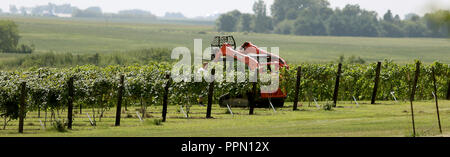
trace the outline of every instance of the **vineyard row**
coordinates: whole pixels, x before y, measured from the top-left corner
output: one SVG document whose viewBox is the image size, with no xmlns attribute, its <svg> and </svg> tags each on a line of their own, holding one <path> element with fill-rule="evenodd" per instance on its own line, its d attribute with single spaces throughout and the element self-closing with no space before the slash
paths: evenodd
<svg viewBox="0 0 450 157">
<path fill-rule="evenodd" d="M 251 91 L 254 85 L 250 82 L 221 82 L 209 83 L 205 81 L 199 82 L 173 82 L 167 76 L 172 67 L 172 63 L 151 63 L 147 65 L 121 66 L 113 66 L 101 67 L 90 65 L 67 68 L 31 68 L 26 70 L 8 71 L 0 72 L 0 113 L 3 118 L 17 118 L 21 112 L 34 111 L 49 111 L 60 110 L 74 103 L 81 107 L 83 106 L 97 109 L 101 113 L 123 101 L 125 105 L 132 104 L 140 105 L 144 111 L 146 107 L 153 105 L 170 104 L 188 106 L 198 103 L 199 97 L 208 97 L 208 92 L 212 93 L 209 103 L 216 102 L 220 96 L 227 93 L 234 95 Z M 405 100 L 409 98 L 417 64 L 410 64 L 400 65 L 386 59 L 383 63 L 361 64 L 310 64 L 290 65 L 295 68 L 281 70 L 282 78 L 281 85 L 287 92 L 286 102 L 296 99 L 300 101 L 323 100 L 353 100 L 353 96 L 359 100 L 391 100 L 395 97 L 400 100 Z M 434 70 L 436 82 L 436 95 L 440 98 L 450 98 L 450 65 L 437 62 L 430 65 L 419 65 L 420 71 L 417 84 L 416 99 L 423 100 L 428 100 L 433 98 L 434 87 L 432 74 Z M 27 110 L 19 111 L 20 104 L 24 104 Z M 71 82 L 71 89 L 68 82 Z M 335 88 L 337 84 L 340 88 Z M 212 87 L 214 92 L 210 92 Z"/>
</svg>

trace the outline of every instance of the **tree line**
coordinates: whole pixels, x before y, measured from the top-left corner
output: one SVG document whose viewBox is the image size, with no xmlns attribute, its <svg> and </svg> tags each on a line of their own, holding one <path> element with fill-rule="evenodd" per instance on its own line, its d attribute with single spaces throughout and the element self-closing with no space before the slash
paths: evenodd
<svg viewBox="0 0 450 157">
<path fill-rule="evenodd" d="M 394 15 L 389 9 L 383 16 L 379 18 L 376 12 L 363 9 L 358 5 L 347 4 L 343 9 L 338 8 L 334 9 L 330 8 L 328 0 L 275 0 L 273 5 L 270 7 L 271 11 L 271 17 L 267 13 L 267 6 L 263 0 L 259 0 L 253 4 L 253 14 L 243 13 L 235 10 L 222 14 L 216 21 L 216 29 L 220 32 L 245 32 L 268 33 L 303 35 L 330 36 L 355 36 L 378 37 L 446 37 L 450 31 L 450 10 L 441 10 L 426 14 L 422 17 L 413 13 L 407 14 L 403 20 L 399 15 Z"/>
<path fill-rule="evenodd" d="M 92 6 L 94 7 L 89 7 L 85 9 L 81 9 L 70 4 L 65 4 L 59 5 L 51 3 L 46 4 L 48 5 L 40 5 L 32 7 L 21 7 L 19 8 L 14 5 L 10 5 L 9 10 L 10 14 L 16 14 L 26 16 L 47 16 L 52 17 L 57 16 L 61 14 L 69 15 L 72 17 L 87 17 L 94 18 L 98 17 L 121 18 L 139 18 L 156 19 L 155 15 L 148 11 L 138 9 L 122 10 L 117 13 L 104 13 L 100 7 Z M 1 9 L 0 13 L 2 13 Z"/>
</svg>

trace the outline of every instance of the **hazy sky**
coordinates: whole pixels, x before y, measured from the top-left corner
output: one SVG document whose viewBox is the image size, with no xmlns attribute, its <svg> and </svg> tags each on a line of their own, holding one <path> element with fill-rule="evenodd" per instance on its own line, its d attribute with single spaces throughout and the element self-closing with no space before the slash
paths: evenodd
<svg viewBox="0 0 450 157">
<path fill-rule="evenodd" d="M 0 8 L 5 12 L 9 11 L 9 5 L 13 4 L 19 7 L 22 6 L 28 7 L 38 5 L 48 4 L 49 2 L 59 4 L 69 3 L 83 9 L 92 6 L 100 6 L 104 12 L 116 12 L 120 10 L 137 8 L 149 11 L 159 16 L 163 16 L 165 12 L 182 12 L 186 17 L 204 16 L 215 13 L 221 13 L 236 9 L 237 9 L 243 12 L 252 12 L 252 4 L 257 0 L 0 0 Z M 380 15 L 384 14 L 388 9 L 392 10 L 394 14 L 399 14 L 402 19 L 404 15 L 411 12 L 422 14 L 434 7 L 431 6 L 439 6 L 439 8 L 450 9 L 450 0 L 329 0 L 332 8 L 338 7 L 342 8 L 347 4 L 359 4 L 362 8 L 375 11 Z M 273 2 L 275 0 L 265 0 L 269 7 Z"/>
</svg>

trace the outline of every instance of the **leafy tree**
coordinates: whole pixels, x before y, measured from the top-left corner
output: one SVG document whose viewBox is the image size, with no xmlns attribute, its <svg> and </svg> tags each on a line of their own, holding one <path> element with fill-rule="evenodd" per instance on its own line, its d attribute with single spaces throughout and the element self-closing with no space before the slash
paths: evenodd
<svg viewBox="0 0 450 157">
<path fill-rule="evenodd" d="M 249 31 L 250 29 L 254 32 L 264 33 L 273 32 L 281 34 L 312 35 L 354 36 L 360 36 L 377 37 L 381 36 L 390 37 L 444 37 L 450 32 L 449 11 L 438 11 L 434 13 L 426 14 L 423 18 L 416 14 L 411 13 L 405 16 L 403 21 L 399 15 L 394 15 L 389 9 L 379 20 L 377 12 L 361 9 L 359 5 L 347 5 L 341 9 L 331 9 L 327 0 L 275 0 L 271 8 L 271 17 L 267 16 L 266 4 L 261 0 L 257 0 L 253 6 L 254 15 L 248 14 L 242 14 L 237 11 L 230 12 L 221 16 L 217 21 L 217 29 L 220 31 L 230 32 L 235 31 Z M 252 19 L 252 24 L 248 23 L 249 19 Z"/>
<path fill-rule="evenodd" d="M 297 19 L 298 15 L 299 16 L 298 12 L 294 9 L 291 9 L 287 11 L 286 15 L 286 19 L 289 20 L 293 20 Z"/>
<path fill-rule="evenodd" d="M 292 34 L 293 32 L 294 20 L 285 20 L 279 23 L 278 24 L 274 29 L 274 32 L 280 34 Z"/>
<path fill-rule="evenodd" d="M 235 26 L 236 22 L 234 18 L 229 14 L 222 14 L 218 19 L 216 24 L 217 26 L 218 31 L 228 32 L 232 32 L 235 31 Z"/>
<path fill-rule="evenodd" d="M 327 35 L 326 28 L 326 27 L 323 21 L 322 21 L 318 18 L 311 17 L 311 19 L 303 18 L 299 18 L 295 21 L 294 26 L 294 34 L 299 35 Z"/>
<path fill-rule="evenodd" d="M 238 19 L 240 18 L 238 17 L 240 17 L 242 13 L 238 10 L 232 10 L 234 11 L 230 11 L 229 13 L 233 18 Z"/>
<path fill-rule="evenodd" d="M 216 23 L 217 29 L 218 31 L 229 32 L 233 32 L 237 31 L 237 25 L 239 21 L 241 14 L 238 10 L 236 10 L 220 15 Z"/>
<path fill-rule="evenodd" d="M 382 21 L 381 23 L 384 33 L 383 31 L 383 36 L 392 37 L 404 37 L 405 33 L 403 29 L 398 25 L 397 24 L 385 21 Z"/>
<path fill-rule="evenodd" d="M 270 18 L 268 17 L 267 16 L 266 9 L 266 5 L 263 0 L 258 0 L 260 1 L 255 2 L 253 6 L 253 10 L 255 14 L 254 27 L 254 31 L 260 33 L 269 32 L 267 31 L 272 30 L 272 22 Z"/>
<path fill-rule="evenodd" d="M 394 20 L 393 14 L 392 14 L 391 10 L 389 10 L 384 14 L 383 19 L 383 20 L 389 22 L 393 22 Z"/>
<path fill-rule="evenodd" d="M 381 25 L 383 29 L 382 36 L 393 37 L 404 37 L 405 35 L 405 31 L 402 27 L 402 23 L 403 24 L 399 16 L 397 14 L 394 18 L 391 10 L 388 10 L 387 13 L 384 14 L 383 19 L 381 22 Z"/>
<path fill-rule="evenodd" d="M 399 15 L 397 15 L 399 14 L 395 15 L 394 20 L 394 22 L 400 22 L 401 20 Z"/>
<path fill-rule="evenodd" d="M 416 22 L 420 20 L 420 16 L 414 13 L 410 13 L 404 16 L 406 17 L 403 19 L 407 20 L 410 20 Z"/>
<path fill-rule="evenodd" d="M 350 23 L 355 25 L 355 36 L 370 36 L 374 37 L 375 36 L 379 36 L 379 28 L 380 30 L 379 22 L 377 18 L 377 13 L 376 13 L 372 11 L 368 11 L 360 9 L 357 15 L 353 19 L 354 22 Z"/>
<path fill-rule="evenodd" d="M 419 21 L 408 20 L 404 22 L 404 26 L 405 34 L 406 35 L 409 37 L 422 37 L 426 36 L 426 35 L 428 31 L 425 24 Z"/>
<path fill-rule="evenodd" d="M 0 51 L 5 52 L 13 52 L 15 51 L 20 37 L 18 33 L 18 27 L 13 21 L 5 20 L 0 20 Z"/>
<path fill-rule="evenodd" d="M 253 16 L 250 14 L 242 14 L 240 17 L 239 21 L 239 25 L 238 30 L 241 32 L 251 32 L 252 30 L 251 23 L 252 25 Z"/>
<path fill-rule="evenodd" d="M 335 14 L 332 15 L 328 20 L 328 30 L 330 35 L 338 36 L 342 36 L 347 35 L 352 32 L 352 28 L 347 26 L 350 24 L 348 22 L 350 19 L 347 17 L 341 15 L 342 13 L 343 12 L 339 9 L 336 9 Z"/>
<path fill-rule="evenodd" d="M 324 7 L 314 7 L 312 8 L 307 9 L 299 11 L 298 12 L 299 16 L 297 18 L 294 23 L 293 33 L 299 35 L 328 35 L 326 27 L 326 21 L 332 14 L 333 16 L 333 12 L 330 8 Z"/>
<path fill-rule="evenodd" d="M 424 18 L 426 22 L 427 27 L 430 29 L 431 33 L 430 35 L 434 37 L 444 37 L 448 35 L 450 35 L 450 10 L 439 10 L 432 13 L 428 13 L 424 15 Z"/>
<path fill-rule="evenodd" d="M 346 7 L 341 10 L 337 8 L 334 13 L 328 20 L 328 31 L 330 35 L 343 36 L 379 36 L 379 23 L 377 19 L 377 13 L 360 9 L 359 5 L 346 5 Z"/>
</svg>

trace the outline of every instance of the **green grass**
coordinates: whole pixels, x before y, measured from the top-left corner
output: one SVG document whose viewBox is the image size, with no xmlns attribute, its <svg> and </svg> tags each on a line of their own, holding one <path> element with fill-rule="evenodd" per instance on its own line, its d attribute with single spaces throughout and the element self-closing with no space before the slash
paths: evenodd
<svg viewBox="0 0 450 157">
<path fill-rule="evenodd" d="M 299 137 L 322 136 L 330 137 L 337 136 L 351 137 L 382 136 L 392 136 L 403 137 L 412 135 L 410 106 L 408 102 L 401 102 L 383 101 L 375 105 L 371 105 L 366 102 L 360 102 L 359 107 L 346 101 L 338 104 L 339 108 L 335 108 L 331 111 L 326 111 L 322 109 L 318 109 L 312 104 L 308 108 L 308 102 L 301 103 L 300 111 L 291 111 L 292 103 L 287 103 L 284 108 L 278 108 L 276 114 L 270 109 L 255 109 L 256 115 L 248 115 L 248 109 L 240 108 L 233 108 L 234 116 L 226 113 L 227 109 L 214 105 L 212 113 L 213 119 L 205 119 L 206 108 L 194 105 L 191 110 L 190 118 L 186 119 L 176 106 L 169 106 L 167 122 L 158 125 L 154 125 L 154 119 L 161 118 L 161 106 L 153 106 L 148 108 L 149 118 L 145 118 L 144 122 L 140 122 L 135 113 L 138 108 L 128 108 L 129 110 L 122 114 L 121 127 L 114 127 L 115 108 L 107 111 L 106 116 L 94 127 L 90 126 L 86 113 L 92 114 L 90 109 L 83 110 L 83 114 L 75 114 L 73 130 L 66 132 L 58 132 L 53 129 L 42 130 L 37 117 L 37 112 L 28 113 L 25 123 L 24 134 L 17 134 L 18 120 L 11 121 L 5 130 L 0 130 L 0 137 L 17 136 L 21 137 L 38 136 L 69 136 L 102 137 L 145 136 L 168 137 L 176 136 L 189 137 L 217 136 L 221 137 L 262 136 L 280 136 Z M 438 129 L 435 106 L 432 101 L 419 101 L 414 103 L 416 129 L 419 136 L 440 136 Z M 445 137 L 449 135 L 450 126 L 448 123 L 450 119 L 450 101 L 440 100 L 440 107 L 441 121 Z M 61 114 L 61 118 L 66 118 L 66 114 Z M 42 113 L 40 120 L 45 121 Z M 133 116 L 126 119 L 128 114 Z M 318 102 L 322 105 L 326 102 Z"/>
<path fill-rule="evenodd" d="M 22 38 L 21 42 L 27 44 L 31 43 L 35 44 L 38 52 L 46 52 L 50 51 L 59 52 L 82 53 L 95 53 L 124 52 L 144 48 L 160 47 L 165 48 L 173 48 L 179 46 L 184 46 L 190 48 L 193 52 L 193 39 L 199 38 L 203 39 L 203 48 L 207 47 L 211 39 L 216 35 L 222 34 L 215 31 L 214 26 L 208 25 L 188 25 L 160 23 L 141 23 L 77 19 L 60 19 L 52 18 L 20 17 L 0 16 L 0 19 L 10 19 L 18 23 Z M 250 41 L 261 47 L 279 47 L 281 56 L 285 58 L 289 63 L 298 63 L 309 62 L 320 63 L 336 61 L 340 55 L 351 56 L 360 56 L 367 61 L 372 62 L 388 58 L 400 63 L 412 63 L 414 59 L 420 59 L 425 63 L 429 63 L 438 60 L 444 63 L 450 63 L 450 39 L 416 38 L 378 38 L 356 37 L 336 37 L 302 36 L 268 34 L 246 33 L 226 33 L 233 35 L 239 45 L 246 41 Z M 0 61 L 10 59 L 10 56 L 0 55 Z"/>
</svg>

